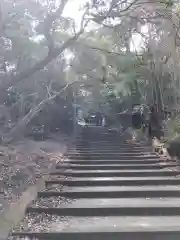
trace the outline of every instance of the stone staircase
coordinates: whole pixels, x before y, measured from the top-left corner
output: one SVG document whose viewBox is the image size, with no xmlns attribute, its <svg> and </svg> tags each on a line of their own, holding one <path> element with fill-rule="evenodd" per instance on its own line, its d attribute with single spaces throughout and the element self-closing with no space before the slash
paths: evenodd
<svg viewBox="0 0 180 240">
<path fill-rule="evenodd" d="M 115 131 L 108 131 L 107 129 L 99 127 L 84 128 L 82 135 L 77 141 L 75 146 L 70 149 L 64 162 L 58 164 L 55 171 L 51 173 L 50 179 L 46 182 L 46 189 L 38 193 L 38 199 L 27 208 L 25 219 L 12 231 L 13 239 L 48 239 L 87 240 L 159 240 L 180 240 L 180 179 L 177 171 L 172 171 L 172 168 L 176 166 L 177 162 L 166 163 L 154 153 L 152 153 L 150 147 L 145 144 L 138 145 L 134 143 L 126 143 L 120 135 Z"/>
</svg>

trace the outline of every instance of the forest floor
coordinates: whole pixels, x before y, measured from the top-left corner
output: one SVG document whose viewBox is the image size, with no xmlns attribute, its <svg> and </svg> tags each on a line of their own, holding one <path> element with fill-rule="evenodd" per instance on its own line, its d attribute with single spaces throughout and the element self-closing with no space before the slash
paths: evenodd
<svg viewBox="0 0 180 240">
<path fill-rule="evenodd" d="M 45 141 L 36 141 L 28 139 L 27 138 L 20 141 L 13 145 L 5 146 L 0 146 L 0 213 L 11 203 L 16 201 L 23 192 L 29 186 L 33 184 L 43 175 L 49 173 L 49 172 L 57 162 L 63 160 L 63 154 L 66 150 L 66 147 L 69 142 L 69 136 L 58 133 L 49 139 Z"/>
</svg>

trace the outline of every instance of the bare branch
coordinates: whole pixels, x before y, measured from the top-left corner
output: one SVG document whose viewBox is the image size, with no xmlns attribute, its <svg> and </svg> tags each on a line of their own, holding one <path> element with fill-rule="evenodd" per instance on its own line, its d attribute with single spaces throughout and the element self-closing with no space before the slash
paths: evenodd
<svg viewBox="0 0 180 240">
<path fill-rule="evenodd" d="M 113 9 L 117 4 L 112 1 L 112 3 L 109 9 L 105 15 L 99 15 L 91 14 L 91 16 L 95 16 L 93 17 L 95 18 L 90 20 L 97 22 L 98 23 L 102 22 L 107 18 L 108 18 L 112 17 L 112 13 Z M 134 1 L 130 3 L 127 7 L 123 9 L 118 12 L 119 13 L 127 12 L 133 5 L 136 5 L 134 4 L 140 0 L 134 0 Z M 124 1 L 125 4 L 127 1 Z"/>
<path fill-rule="evenodd" d="M 119 18 L 123 17 L 127 17 L 128 16 L 132 18 L 135 18 L 129 14 L 131 14 L 133 12 L 141 6 L 147 4 L 162 4 L 159 0 L 153 1 L 143 1 L 135 0 L 128 4 L 129 5 L 125 8 L 114 12 L 113 10 L 114 6 L 112 7 L 111 5 L 110 11 L 109 11 L 103 15 L 90 14 L 95 18 L 91 18 L 91 20 L 99 24 L 102 24 L 103 21 L 108 18 L 114 18 L 119 17 Z M 104 24 L 105 27 L 115 27 L 110 25 L 108 25 Z M 151 17 L 149 18 L 153 19 L 155 18 Z M 123 1 L 127 3 L 129 2 L 125 1 Z"/>
</svg>

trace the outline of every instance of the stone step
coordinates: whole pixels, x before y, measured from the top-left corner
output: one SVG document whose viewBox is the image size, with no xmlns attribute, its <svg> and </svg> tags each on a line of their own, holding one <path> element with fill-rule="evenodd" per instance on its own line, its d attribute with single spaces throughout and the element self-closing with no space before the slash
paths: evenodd
<svg viewBox="0 0 180 240">
<path fill-rule="evenodd" d="M 116 231 L 108 232 L 87 232 L 89 231 L 85 232 L 87 233 L 74 231 L 75 232 L 63 232 L 65 231 L 59 232 L 47 232 L 23 232 L 17 233 L 19 232 L 15 232 L 11 235 L 13 236 L 13 240 L 25 239 L 52 240 L 57 240 L 61 239 L 72 240 L 76 239 L 81 240 L 87 239 L 85 240 L 117 240 L 121 239 L 126 240 L 142 240 L 140 239 L 150 240 L 154 239 L 161 240 L 168 240 L 170 239 L 175 240 L 179 240 L 180 236 L 180 231 L 177 230 L 173 231 L 174 230 L 168 231 L 154 231 L 152 230 L 151 232 L 147 231 L 137 231 L 133 232 L 133 231 L 129 232 L 128 229 L 126 232 L 122 231 L 120 232 Z"/>
<path fill-rule="evenodd" d="M 80 151 L 76 150 L 78 151 L 69 151 L 64 155 L 69 156 L 74 156 L 83 155 L 81 156 L 88 155 L 102 155 L 100 154 L 107 155 L 105 154 L 110 155 L 111 155 L 110 152 L 111 151 L 112 151 L 112 155 L 120 155 L 118 156 L 125 155 L 150 155 L 154 156 L 156 155 L 157 157 L 157 154 L 147 150 L 148 151 L 133 151 L 127 150 L 123 151 L 119 150 L 110 150 L 109 151 L 101 150 L 97 151 L 93 150 Z"/>
<path fill-rule="evenodd" d="M 131 147 L 127 148 L 117 147 L 103 147 L 103 148 L 97 145 L 96 147 L 92 147 L 92 146 L 85 147 L 81 149 L 68 149 L 68 152 L 72 153 L 76 151 L 79 151 L 80 153 L 89 152 L 87 153 L 92 152 L 98 153 L 101 152 L 109 153 L 109 151 L 117 153 L 121 153 L 122 151 L 122 153 L 126 152 L 128 153 L 130 151 L 134 153 L 143 152 L 148 152 L 146 151 L 153 153 L 152 148 L 141 148 Z"/>
<path fill-rule="evenodd" d="M 29 217 L 29 222 L 33 223 L 26 226 L 27 227 L 22 226 L 22 232 L 13 232 L 13 236 L 25 237 L 29 237 L 31 239 L 37 238 L 40 239 L 63 239 L 72 240 L 76 239 L 81 240 L 87 239 L 85 240 L 121 240 L 119 239 L 128 240 L 150 240 L 154 239 L 159 240 L 179 240 L 180 236 L 180 216 L 161 217 L 159 216 L 146 216 L 106 217 L 63 217 L 54 215 L 48 216 L 44 216 L 40 214 L 35 216 Z M 41 225 L 39 225 L 38 219 L 41 219 Z"/>
<path fill-rule="evenodd" d="M 159 206 L 155 207 L 106 207 L 101 207 L 91 208 L 93 207 L 87 208 L 89 207 L 84 208 L 78 207 L 74 208 L 72 205 L 71 208 L 65 208 L 67 207 L 62 208 L 40 207 L 28 207 L 26 212 L 29 213 L 39 213 L 52 214 L 56 214 L 60 216 L 87 216 L 85 217 L 94 216 L 145 216 L 180 216 L 180 207 L 173 207 L 175 206 L 167 207 L 163 207 Z"/>
<path fill-rule="evenodd" d="M 61 170 L 57 170 L 55 171 L 50 173 L 50 175 L 57 175 L 75 177 L 137 177 L 162 176 L 175 176 L 179 174 L 179 172 L 172 171 L 166 170 L 85 170 L 67 170 L 59 171 Z"/>
<path fill-rule="evenodd" d="M 134 178 L 89 178 L 75 178 L 71 180 L 72 179 L 63 179 L 61 180 L 57 178 L 51 179 L 45 182 L 46 186 L 54 184 L 57 184 L 67 186 L 140 186 L 165 185 L 180 185 L 180 178 L 176 178 L 160 177 L 144 177 L 138 178 L 134 177 Z"/>
<path fill-rule="evenodd" d="M 120 157 L 125 155 L 126 156 L 147 156 L 145 155 L 152 156 L 158 156 L 154 153 L 150 153 L 146 152 L 148 153 L 142 152 L 133 152 L 135 153 L 129 152 L 122 152 L 124 153 L 120 152 L 118 153 L 113 151 L 111 152 L 109 151 L 108 153 L 98 152 L 94 153 L 94 152 L 89 151 L 89 153 L 80 154 L 80 153 L 73 154 L 73 153 L 70 154 L 69 152 L 66 156 L 72 157 L 79 156 L 88 156 L 88 155 L 96 157 L 97 156 L 102 156 L 100 155 L 112 157 L 114 156 L 118 156 Z"/>
<path fill-rule="evenodd" d="M 180 186 L 174 186 L 170 185 L 172 186 L 114 186 L 98 187 L 92 186 L 94 187 L 69 187 L 65 189 L 62 190 L 62 188 L 58 187 L 57 188 L 53 187 L 49 188 L 44 191 L 40 192 L 38 192 L 38 197 L 42 197 L 59 196 L 73 198 L 140 198 L 169 197 L 180 197 Z"/>
<path fill-rule="evenodd" d="M 84 152 L 88 152 L 89 154 L 90 150 L 92 152 L 109 152 L 109 150 L 116 152 L 125 152 L 130 151 L 135 152 L 152 151 L 152 149 L 148 147 L 149 148 L 135 147 L 122 148 L 118 146 L 119 147 L 103 147 L 103 148 L 97 145 L 96 147 L 85 147 L 85 146 L 81 148 L 70 148 L 68 151 L 69 153 L 78 151 L 82 153 Z"/>
<path fill-rule="evenodd" d="M 152 157 L 150 156 L 155 157 L 156 157 L 158 156 L 154 153 L 137 152 L 135 153 L 130 152 L 118 153 L 113 152 L 111 153 L 112 152 L 105 153 L 99 152 L 101 153 L 96 153 L 88 152 L 90 153 L 79 154 L 81 153 L 71 154 L 69 153 L 65 156 L 69 157 L 73 157 L 71 158 L 78 157 L 83 157 L 90 156 L 95 158 L 101 156 L 109 156 L 107 157 L 112 158 L 116 156 L 118 157 L 127 156 L 131 157 L 134 156 L 141 156 L 141 157 L 145 156 L 145 157 L 147 156 Z"/>
<path fill-rule="evenodd" d="M 151 164 L 162 163 L 166 163 L 165 161 L 159 158 L 155 159 L 141 159 L 135 160 L 137 159 L 131 160 L 127 159 L 127 160 L 122 159 L 114 160 L 92 160 L 94 159 L 86 160 L 80 160 L 64 159 L 62 163 L 76 164 L 91 165 L 95 164 L 102 165 L 110 164 L 112 165 L 123 164 L 127 165 L 125 164 Z M 175 161 L 171 161 L 171 163 L 177 164 L 177 162 Z"/>
<path fill-rule="evenodd" d="M 180 198 L 169 198 L 145 199 L 141 198 L 135 199 L 105 199 L 107 198 L 101 199 L 78 199 L 66 202 L 59 204 L 59 199 L 46 198 L 46 201 L 39 201 L 35 204 L 27 208 L 27 213 L 36 213 L 57 214 L 60 216 L 120 216 L 176 216 L 180 215 Z"/>
<path fill-rule="evenodd" d="M 127 151 L 132 149 L 135 150 L 143 151 L 145 148 L 141 146 L 131 146 L 127 145 L 129 146 L 113 145 L 99 145 L 97 142 L 97 144 L 93 146 L 94 145 L 86 145 L 76 146 L 73 148 L 70 149 L 73 150 L 91 150 L 89 149 L 94 150 L 118 150 Z M 149 148 L 148 145 L 147 148 Z"/>
<path fill-rule="evenodd" d="M 164 165 L 156 164 L 137 164 L 139 165 L 134 164 L 130 164 L 124 165 L 126 164 L 120 165 L 122 164 L 114 165 L 109 164 L 107 165 L 92 165 L 72 164 L 58 164 L 56 167 L 56 169 L 64 169 L 64 168 L 80 170 L 118 170 L 136 169 L 160 169 L 166 167 L 174 167 L 178 165 L 176 164 L 168 164 Z"/>
<path fill-rule="evenodd" d="M 65 200 L 67 199 L 60 201 L 60 199 L 55 197 L 54 198 L 50 197 L 52 198 L 47 198 L 45 199 L 41 198 L 36 201 L 31 207 L 45 207 L 63 208 L 83 208 L 81 209 L 88 208 L 99 208 L 103 207 L 112 208 L 121 208 L 123 207 L 128 208 L 132 207 L 135 208 L 139 208 L 144 207 L 142 208 L 149 207 L 164 207 L 166 208 L 171 207 L 175 207 L 179 208 L 180 206 L 180 198 L 151 198 L 137 198 L 133 199 L 125 198 L 115 198 L 117 199 L 111 198 L 107 198 L 87 199 L 71 199 L 67 201 Z"/>
<path fill-rule="evenodd" d="M 144 160 L 149 159 L 158 159 L 159 157 L 155 155 L 130 155 L 132 156 L 125 155 L 121 154 L 123 155 L 111 155 L 113 156 L 109 155 L 104 154 L 100 155 L 88 155 L 84 156 L 80 155 L 72 156 L 68 156 L 69 159 L 82 160 L 90 159 L 97 160 L 119 160 L 117 159 L 122 160 L 120 159 L 124 160 L 128 159 L 127 160 L 137 159 L 135 160 L 142 159 Z"/>
</svg>

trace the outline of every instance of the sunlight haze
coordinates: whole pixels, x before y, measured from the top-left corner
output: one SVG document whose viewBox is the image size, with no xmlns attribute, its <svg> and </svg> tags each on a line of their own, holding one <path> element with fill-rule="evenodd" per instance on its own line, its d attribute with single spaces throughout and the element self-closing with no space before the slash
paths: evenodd
<svg viewBox="0 0 180 240">
<path fill-rule="evenodd" d="M 84 11 L 79 9 L 86 3 L 86 0 L 70 0 L 67 4 L 64 10 L 63 15 L 65 17 L 69 17 L 74 19 L 77 27 L 78 29 L 80 26 L 81 21 Z M 141 51 L 144 46 L 144 43 L 142 37 L 141 38 L 140 34 L 133 34 L 132 40 L 130 46 L 131 51 Z M 93 29 L 92 23 L 89 27 L 89 29 Z"/>
</svg>

